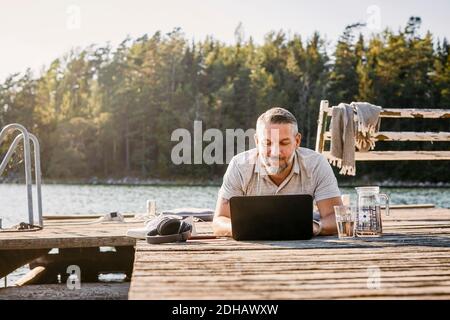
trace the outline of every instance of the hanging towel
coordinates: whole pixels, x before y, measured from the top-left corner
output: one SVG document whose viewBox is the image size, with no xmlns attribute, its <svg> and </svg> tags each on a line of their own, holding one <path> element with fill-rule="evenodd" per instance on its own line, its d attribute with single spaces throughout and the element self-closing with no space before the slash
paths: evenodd
<svg viewBox="0 0 450 320">
<path fill-rule="evenodd" d="M 349 175 L 353 176 L 356 174 L 355 159 L 355 147 L 361 152 L 366 152 L 375 148 L 375 137 L 380 127 L 380 119 L 379 115 L 382 108 L 366 102 L 353 102 L 349 104 L 342 103 L 332 108 L 332 117 L 330 126 L 331 140 L 330 156 L 329 160 L 331 164 L 341 169 L 339 173 L 343 175 Z"/>
<path fill-rule="evenodd" d="M 332 115 L 330 127 L 331 136 L 330 163 L 335 166 L 341 169 L 340 174 L 345 175 L 355 175 L 355 139 L 354 110 L 352 106 L 348 104 L 342 103 L 332 108 Z"/>
<path fill-rule="evenodd" d="M 356 146 L 360 152 L 367 152 L 374 149 L 376 140 L 375 141 L 375 137 L 380 127 L 380 118 L 379 116 L 382 108 L 371 104 L 366 102 L 352 102 L 351 104 L 354 108 L 356 112 L 357 116 Z"/>
</svg>

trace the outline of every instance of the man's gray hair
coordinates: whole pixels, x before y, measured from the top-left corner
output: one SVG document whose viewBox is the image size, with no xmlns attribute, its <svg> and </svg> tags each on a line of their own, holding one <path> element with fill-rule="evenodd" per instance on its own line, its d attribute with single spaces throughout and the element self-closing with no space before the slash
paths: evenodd
<svg viewBox="0 0 450 320">
<path fill-rule="evenodd" d="M 293 114 L 287 110 L 279 107 L 275 107 L 268 110 L 259 117 L 256 124 L 256 131 L 259 132 L 262 128 L 263 125 L 268 124 L 291 124 L 293 127 L 293 133 L 295 136 L 299 132 L 297 120 Z"/>
</svg>

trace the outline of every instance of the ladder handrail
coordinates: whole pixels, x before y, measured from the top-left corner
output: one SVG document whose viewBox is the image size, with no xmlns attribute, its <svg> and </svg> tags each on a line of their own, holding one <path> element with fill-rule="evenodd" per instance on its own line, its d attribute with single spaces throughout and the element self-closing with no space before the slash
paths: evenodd
<svg viewBox="0 0 450 320">
<path fill-rule="evenodd" d="M 34 157 L 35 163 L 35 179 L 37 196 L 38 216 L 39 220 L 39 224 L 42 228 L 43 226 L 43 221 L 42 202 L 41 181 L 42 177 L 41 174 L 40 151 L 40 145 L 38 140 L 36 136 L 35 135 L 30 133 L 30 138 L 33 144 Z"/>
<path fill-rule="evenodd" d="M 39 225 L 43 227 L 42 208 L 41 179 L 40 152 L 40 147 L 38 139 L 33 134 L 29 133 L 25 127 L 19 124 L 15 123 L 4 127 L 0 133 L 0 144 L 9 132 L 10 131 L 19 131 L 21 132 L 14 140 L 10 146 L 3 160 L 0 165 L 0 177 L 6 167 L 6 166 L 21 140 L 25 141 L 24 142 L 25 177 L 26 179 L 28 207 L 29 222 L 32 226 L 34 223 L 33 205 L 32 194 L 31 162 L 30 139 L 33 144 L 34 157 L 35 163 L 35 175 L 37 194 Z"/>
</svg>

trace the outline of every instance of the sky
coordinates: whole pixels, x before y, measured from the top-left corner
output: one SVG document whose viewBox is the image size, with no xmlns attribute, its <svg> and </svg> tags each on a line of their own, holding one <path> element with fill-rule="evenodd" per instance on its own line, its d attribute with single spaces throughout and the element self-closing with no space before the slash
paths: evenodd
<svg viewBox="0 0 450 320">
<path fill-rule="evenodd" d="M 30 67 L 36 75 L 53 60 L 68 52 L 73 48 L 85 47 L 91 44 L 105 45 L 108 41 L 113 45 L 120 43 L 127 35 L 136 38 L 146 33 L 151 35 L 159 30 L 166 34 L 176 27 L 181 27 L 187 37 L 196 40 L 202 40 L 208 35 L 227 43 L 233 43 L 235 39 L 234 32 L 239 23 L 242 23 L 245 37 L 252 36 L 257 43 L 261 43 L 269 31 L 282 29 L 291 34 L 298 33 L 304 38 L 310 37 L 314 31 L 319 31 L 332 45 L 343 31 L 346 25 L 357 22 L 365 22 L 369 24 L 364 32 L 368 34 L 379 31 L 387 27 L 396 30 L 403 28 L 410 16 L 420 16 L 423 20 L 421 32 L 429 30 L 438 38 L 450 37 L 450 0 L 314 0 L 159 0 L 10 0 L 2 0 L 0 4 L 0 83 L 10 74 L 24 71 Z"/>
</svg>

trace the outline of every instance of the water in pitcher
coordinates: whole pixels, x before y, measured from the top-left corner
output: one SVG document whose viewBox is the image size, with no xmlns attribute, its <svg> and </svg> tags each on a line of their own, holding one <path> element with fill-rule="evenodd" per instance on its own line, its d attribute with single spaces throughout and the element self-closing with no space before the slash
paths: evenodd
<svg viewBox="0 0 450 320">
<path fill-rule="evenodd" d="M 358 194 L 357 203 L 356 228 L 356 235 L 359 237 L 380 237 L 382 233 L 381 203 L 381 199 L 384 199 L 386 203 L 386 215 L 389 215 L 389 195 L 379 193 L 379 187 L 375 186 L 376 187 L 361 187 L 355 188 Z"/>
<path fill-rule="evenodd" d="M 364 206 L 359 208 L 358 213 L 356 216 L 356 235 L 359 237 L 378 237 L 382 235 L 382 223 L 380 211 L 380 206 L 368 206 L 366 207 Z"/>
</svg>

